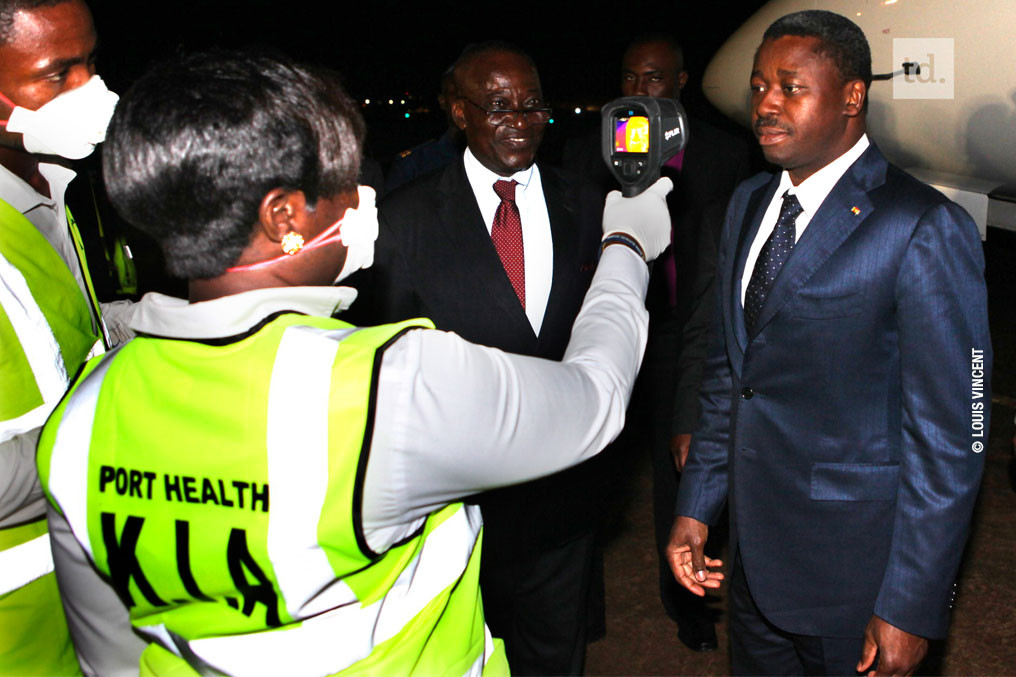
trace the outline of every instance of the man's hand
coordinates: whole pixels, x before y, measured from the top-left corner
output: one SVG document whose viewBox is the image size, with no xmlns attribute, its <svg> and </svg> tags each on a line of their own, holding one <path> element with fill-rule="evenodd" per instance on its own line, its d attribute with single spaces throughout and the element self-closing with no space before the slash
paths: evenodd
<svg viewBox="0 0 1016 677">
<path fill-rule="evenodd" d="M 677 472 L 682 472 L 686 463 L 690 447 L 691 438 L 691 434 L 677 434 L 670 438 L 670 450 L 673 460 Z"/>
<path fill-rule="evenodd" d="M 865 630 L 864 641 L 861 658 L 856 668 L 858 672 L 868 671 L 868 677 L 888 675 L 912 675 L 923 659 L 928 651 L 928 640 L 900 629 L 873 615 Z M 877 652 L 878 658 L 878 665 L 872 666 Z"/>
<path fill-rule="evenodd" d="M 724 578 L 723 573 L 706 569 L 722 566 L 722 561 L 705 557 L 704 547 L 708 534 L 708 526 L 700 521 L 684 516 L 677 516 L 673 525 L 665 552 L 671 569 L 679 583 L 694 594 L 701 596 L 705 595 L 705 588 L 718 588 Z"/>
</svg>

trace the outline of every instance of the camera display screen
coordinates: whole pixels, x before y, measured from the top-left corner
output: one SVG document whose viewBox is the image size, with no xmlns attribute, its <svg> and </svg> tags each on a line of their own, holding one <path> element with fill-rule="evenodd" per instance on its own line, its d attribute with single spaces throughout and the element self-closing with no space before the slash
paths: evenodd
<svg viewBox="0 0 1016 677">
<path fill-rule="evenodd" d="M 614 152 L 635 153 L 649 153 L 649 119 L 644 116 L 636 116 L 615 118 Z"/>
</svg>

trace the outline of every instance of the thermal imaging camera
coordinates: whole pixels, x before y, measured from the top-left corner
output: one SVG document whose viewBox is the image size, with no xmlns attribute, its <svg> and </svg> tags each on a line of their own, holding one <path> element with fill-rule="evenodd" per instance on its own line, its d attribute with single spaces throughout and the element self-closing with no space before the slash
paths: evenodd
<svg viewBox="0 0 1016 677">
<path fill-rule="evenodd" d="M 622 193 L 626 198 L 638 195 L 654 183 L 660 176 L 661 169 L 666 162 L 685 147 L 688 134 L 687 117 L 681 104 L 677 100 L 640 96 L 619 98 L 607 104 L 601 109 L 602 129 L 602 153 L 608 167 L 622 186 Z"/>
</svg>

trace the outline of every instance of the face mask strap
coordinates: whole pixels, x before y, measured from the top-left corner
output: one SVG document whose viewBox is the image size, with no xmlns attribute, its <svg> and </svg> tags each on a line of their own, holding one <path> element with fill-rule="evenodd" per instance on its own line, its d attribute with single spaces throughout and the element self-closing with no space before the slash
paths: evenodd
<svg viewBox="0 0 1016 677">
<path fill-rule="evenodd" d="M 341 240 L 341 234 L 339 231 L 344 219 L 340 219 L 306 243 L 301 249 L 291 254 L 283 254 L 274 258 L 259 262 L 231 267 L 225 271 L 229 273 L 256 270 L 261 269 L 291 258 L 297 254 L 321 247 Z"/>
<path fill-rule="evenodd" d="M 12 110 L 18 106 L 0 91 L 0 101 L 10 106 Z M 0 126 L 6 127 L 9 119 L 0 120 Z"/>
</svg>

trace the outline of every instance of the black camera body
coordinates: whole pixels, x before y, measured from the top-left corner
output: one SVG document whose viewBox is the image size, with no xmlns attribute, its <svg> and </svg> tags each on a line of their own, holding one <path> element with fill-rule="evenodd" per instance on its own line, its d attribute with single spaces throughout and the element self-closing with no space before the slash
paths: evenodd
<svg viewBox="0 0 1016 677">
<path fill-rule="evenodd" d="M 622 193 L 626 198 L 638 195 L 654 183 L 659 178 L 661 169 L 666 162 L 685 147 L 688 135 L 687 117 L 681 104 L 676 100 L 641 96 L 619 98 L 605 105 L 601 110 L 602 125 L 601 129 L 602 153 L 607 166 L 622 186 Z"/>
</svg>

